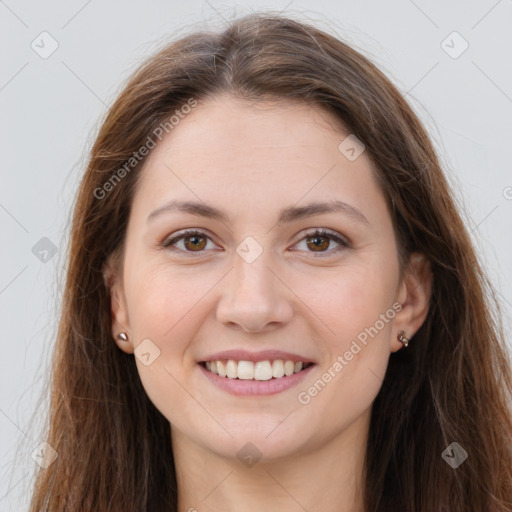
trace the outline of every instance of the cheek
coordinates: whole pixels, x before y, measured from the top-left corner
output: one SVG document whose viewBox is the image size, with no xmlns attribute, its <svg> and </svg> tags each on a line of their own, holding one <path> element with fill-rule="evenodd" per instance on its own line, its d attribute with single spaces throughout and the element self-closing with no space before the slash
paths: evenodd
<svg viewBox="0 0 512 512">
<path fill-rule="evenodd" d="M 133 280 L 128 292 L 130 300 L 128 305 L 131 327 L 137 347 L 143 340 L 150 339 L 158 348 L 159 354 L 150 365 L 145 365 L 142 358 L 135 358 L 140 379 L 148 397 L 158 410 L 167 418 L 178 424 L 188 421 L 187 418 L 201 416 L 201 410 L 190 396 L 183 384 L 187 378 L 190 367 L 195 363 L 188 354 L 187 350 L 201 324 L 199 315 L 204 314 L 204 306 L 202 300 L 207 292 L 217 280 L 201 279 L 194 278 L 192 273 L 171 271 L 166 267 L 160 265 L 149 268 L 138 267 L 139 272 L 137 278 Z"/>
<path fill-rule="evenodd" d="M 129 291 L 129 307 L 130 323 L 138 338 L 152 336 L 161 343 L 168 344 L 169 340 L 174 340 L 172 344 L 174 348 L 180 347 L 179 340 L 184 338 L 178 334 L 185 326 L 190 325 L 191 320 L 197 313 L 196 308 L 216 281 L 203 274 L 199 279 L 192 269 L 171 270 L 169 266 L 157 265 L 146 269 L 141 268 Z"/>
<path fill-rule="evenodd" d="M 322 294 L 317 283 L 313 301 L 309 302 L 308 306 L 315 311 L 328 328 L 322 328 L 323 336 L 319 337 L 319 344 L 325 351 L 322 367 L 313 382 L 308 382 L 309 387 L 301 388 L 300 404 L 310 402 L 315 415 L 324 418 L 333 434 L 344 428 L 367 409 L 376 397 L 382 385 L 390 355 L 389 341 L 393 319 L 396 313 L 392 306 L 394 298 L 393 293 L 396 284 L 393 280 L 393 273 L 388 268 L 388 274 L 383 274 L 378 266 L 352 266 L 345 272 L 338 273 L 335 279 L 330 279 Z"/>
<path fill-rule="evenodd" d="M 326 278 L 302 280 L 302 284 L 297 289 L 297 295 L 308 298 L 305 302 L 310 310 L 322 321 L 317 324 L 321 330 L 319 345 L 326 353 L 322 371 L 330 373 L 324 377 L 331 382 L 330 389 L 325 398 L 332 393 L 332 400 L 342 396 L 345 403 L 357 408 L 357 404 L 369 403 L 378 392 L 388 364 L 390 352 L 389 342 L 394 318 L 396 313 L 393 307 L 398 276 L 398 265 L 387 264 L 384 256 L 376 251 L 374 255 L 368 254 L 352 264 L 348 264 Z M 390 253 L 388 261 L 395 261 Z M 328 404 L 329 400 L 322 403 Z"/>
<path fill-rule="evenodd" d="M 322 330 L 328 336 L 335 337 L 341 341 L 355 336 L 366 328 L 374 325 L 381 315 L 390 309 L 394 300 L 397 276 L 394 268 L 382 268 L 378 261 L 372 264 L 362 261 L 356 264 L 337 269 L 336 272 L 328 273 L 316 268 L 316 274 L 306 278 L 302 276 L 294 282 L 293 289 L 303 302 L 305 316 L 308 308 L 322 321 Z"/>
</svg>

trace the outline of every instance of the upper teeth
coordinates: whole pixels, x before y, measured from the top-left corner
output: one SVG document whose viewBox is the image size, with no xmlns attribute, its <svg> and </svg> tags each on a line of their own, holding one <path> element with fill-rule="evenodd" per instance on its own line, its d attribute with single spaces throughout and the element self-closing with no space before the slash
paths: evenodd
<svg viewBox="0 0 512 512">
<path fill-rule="evenodd" d="M 273 378 L 279 378 L 285 376 L 289 376 L 302 370 L 304 365 L 304 362 L 298 362 L 278 360 L 271 361 L 267 360 L 255 362 L 242 360 L 240 361 L 229 360 L 225 361 L 218 360 L 216 361 L 209 361 L 205 363 L 208 370 L 222 377 L 235 378 L 246 380 L 269 380 Z"/>
</svg>

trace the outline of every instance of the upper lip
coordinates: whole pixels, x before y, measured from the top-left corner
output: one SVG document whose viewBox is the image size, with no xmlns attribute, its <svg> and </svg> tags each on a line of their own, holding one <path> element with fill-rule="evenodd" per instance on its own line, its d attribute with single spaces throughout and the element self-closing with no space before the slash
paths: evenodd
<svg viewBox="0 0 512 512">
<path fill-rule="evenodd" d="M 222 360 L 249 361 L 280 360 L 290 360 L 294 362 L 313 363 L 315 362 L 307 357 L 292 353 L 279 350 L 267 350 L 256 352 L 250 352 L 246 350 L 238 349 L 232 349 L 219 352 L 206 356 L 201 362 Z"/>
</svg>

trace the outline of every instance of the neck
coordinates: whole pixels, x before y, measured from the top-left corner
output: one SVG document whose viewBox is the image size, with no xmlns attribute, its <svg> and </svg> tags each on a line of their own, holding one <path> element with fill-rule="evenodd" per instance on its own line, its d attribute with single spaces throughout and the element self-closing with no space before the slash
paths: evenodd
<svg viewBox="0 0 512 512">
<path fill-rule="evenodd" d="M 363 508 L 362 493 L 364 482 L 364 462 L 370 415 L 370 408 L 342 432 L 334 436 L 319 446 L 310 447 L 285 458 L 275 459 L 262 458 L 249 468 L 236 458 L 226 458 L 194 442 L 184 434 L 172 428 L 171 433 L 178 488 L 178 512 L 233 512 L 237 511 L 254 512 L 264 510 L 297 511 L 301 510 L 329 512 L 361 512 Z"/>
</svg>

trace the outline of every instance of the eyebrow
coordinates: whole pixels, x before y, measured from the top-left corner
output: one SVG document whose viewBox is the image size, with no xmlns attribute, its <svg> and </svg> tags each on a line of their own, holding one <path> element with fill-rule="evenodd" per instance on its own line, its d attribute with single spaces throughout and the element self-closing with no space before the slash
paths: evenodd
<svg viewBox="0 0 512 512">
<path fill-rule="evenodd" d="M 292 206 L 282 209 L 279 213 L 277 224 L 288 223 L 311 216 L 329 213 L 343 213 L 362 223 L 369 225 L 368 220 L 360 210 L 342 201 L 336 200 L 332 200 L 324 203 L 317 202 L 311 203 L 301 207 Z M 230 221 L 229 217 L 225 212 L 214 207 L 201 202 L 173 200 L 151 212 L 146 220 L 148 222 L 163 214 L 173 212 L 179 212 L 208 218 L 226 223 Z"/>
</svg>

